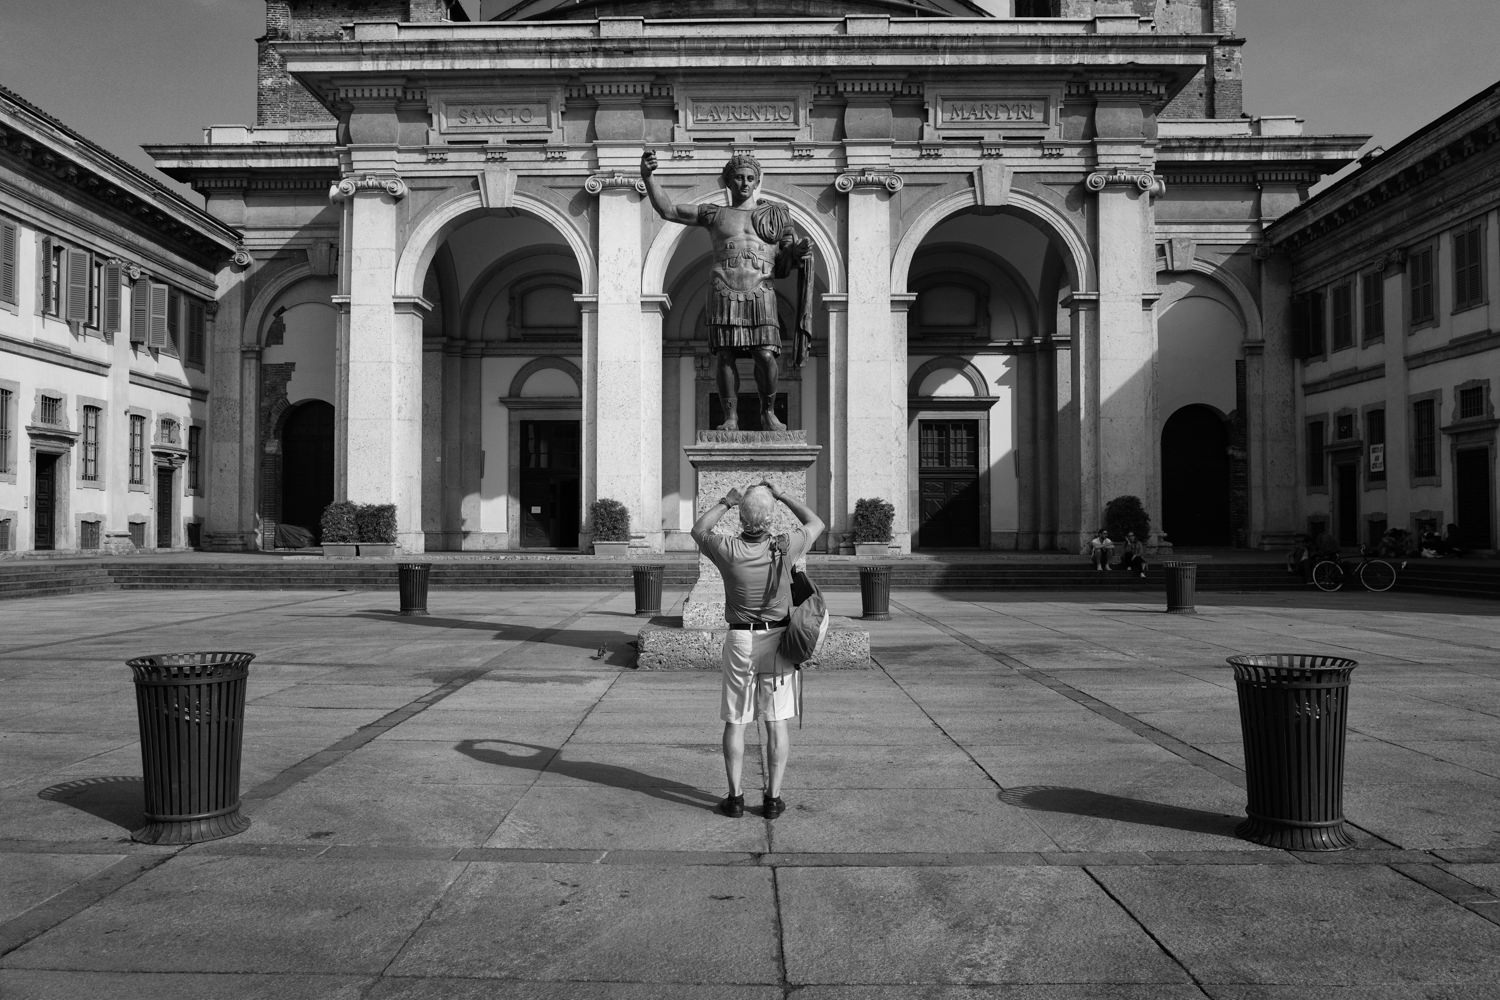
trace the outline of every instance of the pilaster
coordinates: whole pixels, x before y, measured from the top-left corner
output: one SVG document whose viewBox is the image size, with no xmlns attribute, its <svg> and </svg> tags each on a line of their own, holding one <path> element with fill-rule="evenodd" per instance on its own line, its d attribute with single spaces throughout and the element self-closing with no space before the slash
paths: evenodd
<svg viewBox="0 0 1500 1000">
<path fill-rule="evenodd" d="M 209 368 L 212 379 L 209 397 L 204 460 L 207 488 L 205 525 L 201 541 L 206 550 L 241 551 L 258 545 L 255 522 L 257 469 L 255 450 L 256 413 L 258 406 L 260 347 L 255 342 L 246 343 L 242 322 L 246 306 L 246 283 L 252 260 L 242 249 L 230 264 L 219 271 L 216 296 L 217 310 L 212 327 Z"/>
</svg>

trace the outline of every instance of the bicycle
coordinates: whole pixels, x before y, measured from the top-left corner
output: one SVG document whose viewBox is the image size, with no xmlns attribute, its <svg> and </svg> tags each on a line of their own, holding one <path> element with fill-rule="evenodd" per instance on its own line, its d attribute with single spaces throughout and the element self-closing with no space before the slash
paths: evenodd
<svg viewBox="0 0 1500 1000">
<path fill-rule="evenodd" d="M 1396 565 L 1383 559 L 1372 557 L 1365 547 L 1361 545 L 1359 562 L 1338 558 L 1325 558 L 1314 565 L 1312 571 L 1312 581 L 1321 591 L 1332 592 L 1340 590 L 1350 576 L 1356 578 L 1365 589 L 1372 592 L 1386 592 L 1394 586 L 1399 569 L 1405 569 L 1405 560 Z"/>
</svg>

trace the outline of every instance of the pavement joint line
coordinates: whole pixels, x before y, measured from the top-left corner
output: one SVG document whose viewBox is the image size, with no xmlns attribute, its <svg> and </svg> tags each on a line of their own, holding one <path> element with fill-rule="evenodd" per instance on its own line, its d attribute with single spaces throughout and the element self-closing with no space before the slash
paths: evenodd
<svg viewBox="0 0 1500 1000">
<path fill-rule="evenodd" d="M 180 849 L 128 855 L 94 875 L 77 883 L 0 925 L 0 958 L 8 954 L 104 899 L 177 855 Z"/>
<path fill-rule="evenodd" d="M 107 633 L 79 636 L 26 646 L 0 647 L 0 654 L 8 655 L 56 646 L 90 642 L 147 631 L 158 631 L 162 627 L 160 622 Z M 187 626 L 220 618 L 241 616 L 246 613 L 243 608 L 235 611 L 201 615 L 195 618 L 174 620 L 171 624 L 175 627 Z M 268 604 L 253 610 L 260 612 L 272 610 L 282 607 L 303 605 L 315 601 L 333 600 L 344 595 L 338 593 L 328 595 Z"/>
<path fill-rule="evenodd" d="M 1137 914 L 1127 901 L 1121 898 L 1097 877 L 1091 866 L 1085 865 L 1083 871 L 1099 890 L 1154 944 L 1161 954 L 1178 967 L 1187 980 L 1208 1000 L 1212 1000 L 1212 996 L 1207 990 L 1202 981 L 1168 943 L 1143 920 Z"/>
</svg>

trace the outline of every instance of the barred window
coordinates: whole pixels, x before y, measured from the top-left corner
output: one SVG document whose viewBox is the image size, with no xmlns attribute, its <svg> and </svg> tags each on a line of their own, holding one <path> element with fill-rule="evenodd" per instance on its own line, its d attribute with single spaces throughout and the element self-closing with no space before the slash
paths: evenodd
<svg viewBox="0 0 1500 1000">
<path fill-rule="evenodd" d="M 1436 400 L 1429 398 L 1416 401 L 1413 405 L 1413 475 L 1417 477 L 1435 477 L 1437 473 L 1437 441 Z"/>
<path fill-rule="evenodd" d="M 129 482 L 133 485 L 142 485 L 145 481 L 145 417 L 140 415 L 131 415 L 129 419 Z"/>
<path fill-rule="evenodd" d="M 100 548 L 101 532 L 101 521 L 81 521 L 80 526 L 79 544 L 81 549 L 93 550 Z"/>
<path fill-rule="evenodd" d="M 1362 334 L 1362 342 L 1367 344 L 1384 339 L 1384 278 L 1379 270 L 1364 274 L 1361 280 L 1361 298 L 1363 327 Z"/>
<path fill-rule="evenodd" d="M 14 397 L 12 390 L 0 388 L 0 473 L 10 473 L 15 471 L 14 460 L 12 456 L 13 421 L 12 412 Z"/>
<path fill-rule="evenodd" d="M 86 404 L 82 409 L 82 480 L 86 482 L 99 482 L 99 471 L 100 420 L 101 414 L 101 407 Z"/>
<path fill-rule="evenodd" d="M 145 522 L 139 521 L 131 521 L 128 527 L 129 536 L 133 545 L 138 548 L 145 548 L 145 532 L 146 526 Z"/>
<path fill-rule="evenodd" d="M 1458 419 L 1470 419 L 1481 418 L 1485 416 L 1485 391 L 1483 386 L 1478 385 L 1461 388 L 1458 393 Z"/>
<path fill-rule="evenodd" d="M 43 395 L 40 400 L 39 409 L 39 422 L 44 425 L 53 426 L 61 426 L 61 419 L 62 401 L 61 397 Z"/>
</svg>

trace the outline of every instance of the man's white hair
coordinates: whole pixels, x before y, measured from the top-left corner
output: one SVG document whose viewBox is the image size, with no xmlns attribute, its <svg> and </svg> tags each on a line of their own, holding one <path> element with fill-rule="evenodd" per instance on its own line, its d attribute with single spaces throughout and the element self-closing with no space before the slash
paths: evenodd
<svg viewBox="0 0 1500 1000">
<path fill-rule="evenodd" d="M 768 488 L 757 486 L 747 491 L 742 500 L 740 507 L 740 519 L 743 530 L 751 534 L 757 534 L 769 531 L 775 508 L 775 502 Z"/>
</svg>

